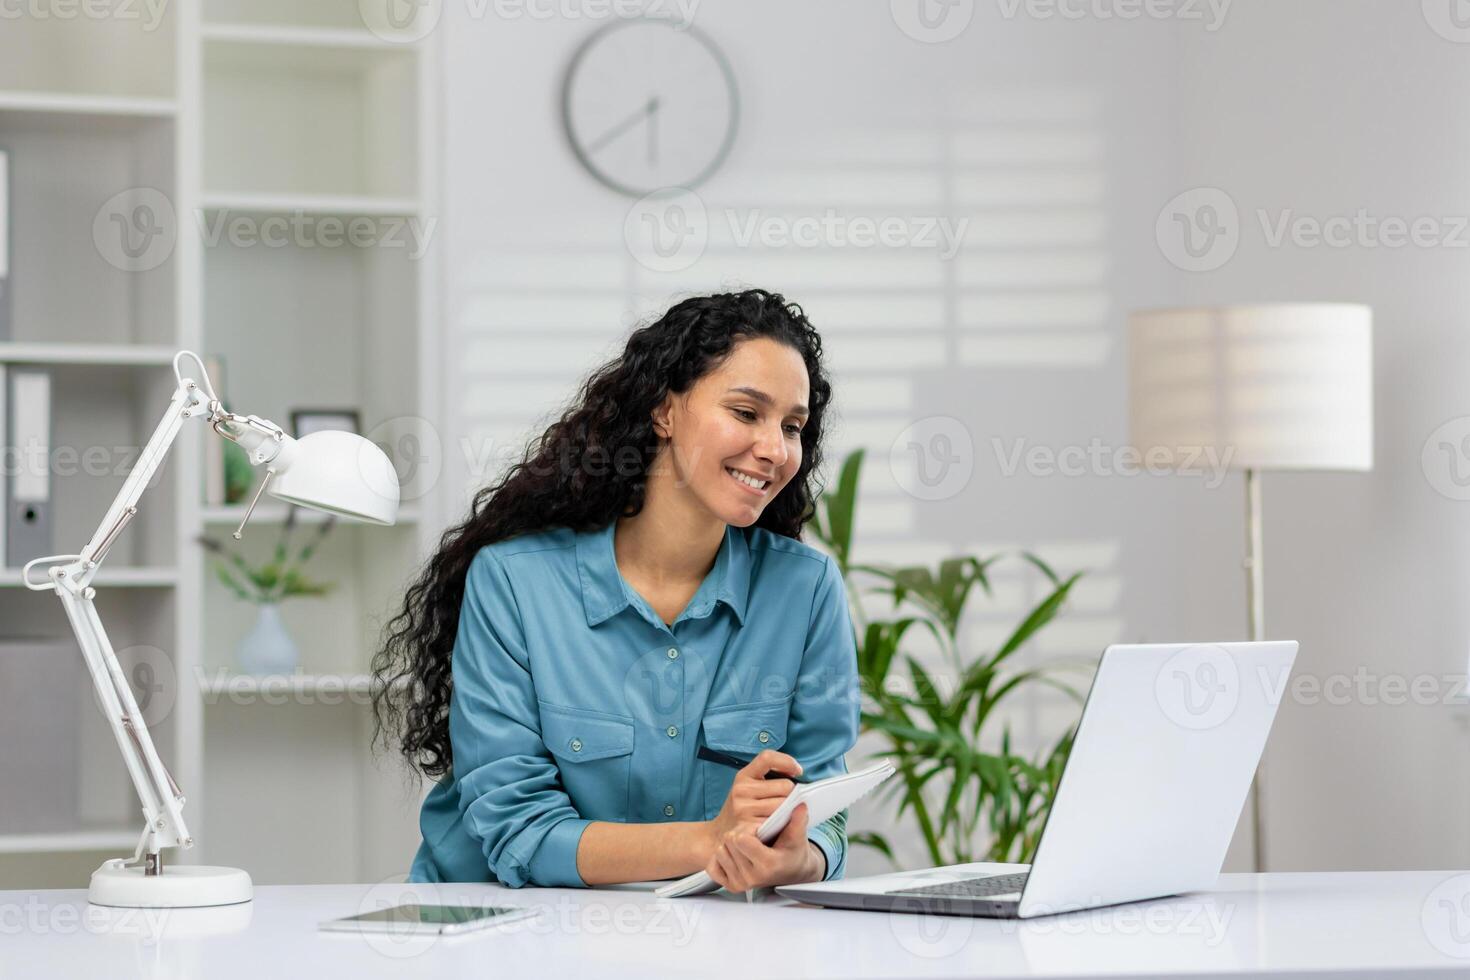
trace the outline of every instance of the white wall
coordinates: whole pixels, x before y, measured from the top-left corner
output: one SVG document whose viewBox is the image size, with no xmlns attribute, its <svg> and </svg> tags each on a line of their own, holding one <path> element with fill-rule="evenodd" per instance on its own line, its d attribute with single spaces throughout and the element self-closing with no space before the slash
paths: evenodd
<svg viewBox="0 0 1470 980">
<path fill-rule="evenodd" d="M 472 465 L 522 441 L 641 317 L 688 293 L 744 283 L 780 290 L 802 303 L 824 334 L 834 363 L 840 421 L 829 459 L 866 444 L 871 461 L 859 523 L 862 558 L 923 561 L 944 553 L 1034 548 L 1063 568 L 1089 570 L 1068 615 L 1042 638 L 1037 656 L 1094 658 L 1107 642 L 1241 637 L 1245 602 L 1240 580 L 1242 489 L 1237 476 L 1210 490 L 1200 478 L 1007 475 L 991 440 L 1049 449 L 1127 444 L 1124 318 L 1129 309 L 1207 295 L 1368 299 L 1373 257 L 1340 271 L 1319 254 L 1300 272 L 1282 256 L 1241 256 L 1214 276 L 1186 277 L 1163 257 L 1154 226 L 1163 203 L 1212 166 L 1251 193 L 1286 166 L 1323 195 L 1352 169 L 1333 157 L 1331 175 L 1318 174 L 1346 127 L 1324 125 L 1300 141 L 1297 117 L 1334 107 L 1346 122 L 1359 111 L 1333 94 L 1351 90 L 1377 111 L 1350 139 L 1377 146 L 1374 130 L 1397 115 L 1383 75 L 1334 79 L 1370 62 L 1375 24 L 1325 28 L 1361 36 L 1362 52 L 1336 66 L 1328 40 L 1311 70 L 1261 63 L 1259 43 L 1300 51 L 1312 18 L 1238 0 L 1221 32 L 1207 33 L 1198 22 L 1005 17 L 1006 4 L 976 3 L 969 28 L 947 44 L 924 44 L 902 33 L 885 3 L 703 0 L 693 22 L 727 52 L 741 85 L 742 126 L 728 165 L 699 190 L 707 212 L 777 213 L 970 217 L 967 245 L 951 263 L 914 249 L 743 249 L 717 236 L 692 270 L 671 276 L 647 272 L 624 247 L 623 224 L 630 205 L 580 170 L 559 127 L 560 76 L 575 47 L 603 21 L 485 17 L 447 3 L 447 382 L 451 485 L 465 498 L 494 471 Z M 1451 567 L 1380 574 L 1415 552 L 1379 508 L 1450 513 L 1413 475 L 1426 426 L 1417 421 L 1393 477 L 1388 449 L 1374 477 L 1279 478 L 1267 481 L 1271 631 L 1304 640 L 1303 664 L 1314 669 L 1382 648 L 1386 664 L 1433 648 L 1454 661 L 1450 604 Z M 1389 827 L 1409 825 L 1410 802 L 1435 798 L 1434 779 L 1409 759 L 1445 759 L 1459 744 L 1446 723 L 1372 752 L 1399 724 L 1364 711 L 1334 712 L 1317 735 L 1315 714 L 1287 704 L 1272 751 L 1270 811 L 1283 867 L 1464 863 L 1450 828 L 1465 807 L 1442 790 L 1445 818 L 1414 817 L 1419 839 L 1389 844 Z M 935 414 L 959 419 L 972 444 L 974 477 L 953 497 L 928 503 L 901 492 L 887 463 L 889 445 L 911 421 Z M 1039 596 L 1033 579 L 1006 576 L 971 626 L 975 643 L 992 639 Z M 1024 738 L 1043 737 L 1070 719 L 1075 709 L 1037 699 L 1015 719 Z M 1446 90 L 1416 108 L 1415 139 L 1451 104 Z M 1423 421 L 1455 413 L 1445 376 L 1444 399 L 1422 411 Z M 1339 558 L 1349 538 L 1373 546 L 1360 564 Z M 1401 409 L 1385 394 L 1380 415 L 1386 441 Z M 871 807 L 854 812 L 854 830 L 884 825 Z M 1263 88 L 1274 77 L 1301 87 L 1294 95 Z M 1217 76 L 1245 86 L 1238 96 L 1219 94 Z M 1232 114 L 1217 127 L 1203 115 L 1227 103 Z M 1451 174 L 1453 167 L 1418 158 L 1411 167 Z M 1381 149 L 1376 178 L 1398 176 Z M 1257 148 L 1257 132 L 1294 138 Z M 883 866 L 857 851 L 853 871 Z M 1277 23 L 1293 25 L 1292 42 L 1278 38 Z M 1418 646 L 1388 641 L 1413 632 Z M 904 861 L 922 860 L 911 841 Z"/>
<path fill-rule="evenodd" d="M 1435 445 L 1426 470 L 1420 451 L 1437 427 L 1470 413 L 1464 370 L 1470 350 L 1466 311 L 1470 306 L 1470 233 L 1458 230 L 1459 247 L 1272 246 L 1260 227 L 1259 210 L 1277 222 L 1285 210 L 1322 220 L 1363 210 L 1376 219 L 1434 217 L 1450 235 L 1470 211 L 1470 125 L 1462 98 L 1470 83 L 1470 46 L 1437 35 L 1419 4 L 1366 0 L 1239 1 L 1222 32 L 1184 38 L 1182 143 L 1189 151 L 1179 182 L 1159 199 L 1201 184 L 1227 191 L 1242 215 L 1240 249 L 1220 270 L 1188 279 L 1188 296 L 1202 302 L 1254 299 L 1335 299 L 1368 303 L 1375 309 L 1376 465 L 1372 474 L 1276 475 L 1264 480 L 1268 627 L 1271 635 L 1301 640 L 1298 673 L 1325 680 L 1334 675 L 1431 679 L 1434 701 L 1462 686 L 1467 654 L 1467 561 L 1461 548 L 1470 529 L 1470 504 L 1449 499 L 1434 489 L 1449 483 L 1449 458 Z M 1374 683 L 1361 698 L 1355 686 L 1349 703 L 1287 701 L 1273 737 L 1267 793 L 1272 849 L 1278 868 L 1437 868 L 1465 866 L 1470 857 L 1465 769 L 1465 710 L 1438 703 L 1392 704 L 1403 692 Z M 1448 19 L 1449 1 L 1424 5 Z"/>
</svg>

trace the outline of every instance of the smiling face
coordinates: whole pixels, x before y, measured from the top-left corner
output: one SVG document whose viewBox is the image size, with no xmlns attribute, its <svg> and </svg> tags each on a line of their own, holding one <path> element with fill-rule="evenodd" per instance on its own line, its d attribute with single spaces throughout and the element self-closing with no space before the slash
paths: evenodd
<svg viewBox="0 0 1470 980">
<path fill-rule="evenodd" d="M 687 393 L 669 395 L 653 414 L 656 432 L 667 438 L 654 471 L 667 470 L 677 490 L 729 525 L 748 527 L 799 471 L 802 460 L 801 428 L 806 424 L 810 382 L 801 354 L 787 345 L 762 337 L 739 341 L 722 364 L 700 379 Z"/>
</svg>

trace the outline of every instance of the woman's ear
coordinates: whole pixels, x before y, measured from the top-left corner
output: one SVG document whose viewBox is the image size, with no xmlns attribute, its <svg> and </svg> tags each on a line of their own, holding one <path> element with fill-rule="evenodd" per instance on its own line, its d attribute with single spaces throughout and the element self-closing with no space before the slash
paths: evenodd
<svg viewBox="0 0 1470 980">
<path fill-rule="evenodd" d="M 671 434 L 672 394 L 665 396 L 664 400 L 650 412 L 655 434 L 662 438 L 669 438 Z"/>
</svg>

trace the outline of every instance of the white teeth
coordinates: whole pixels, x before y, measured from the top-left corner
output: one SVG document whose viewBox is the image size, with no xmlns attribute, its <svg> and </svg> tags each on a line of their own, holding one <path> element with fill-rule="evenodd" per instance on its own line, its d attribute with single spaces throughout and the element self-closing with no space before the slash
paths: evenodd
<svg viewBox="0 0 1470 980">
<path fill-rule="evenodd" d="M 727 467 L 727 472 L 740 481 L 756 489 L 763 489 L 768 485 L 767 482 L 756 480 L 744 474 Z"/>
</svg>

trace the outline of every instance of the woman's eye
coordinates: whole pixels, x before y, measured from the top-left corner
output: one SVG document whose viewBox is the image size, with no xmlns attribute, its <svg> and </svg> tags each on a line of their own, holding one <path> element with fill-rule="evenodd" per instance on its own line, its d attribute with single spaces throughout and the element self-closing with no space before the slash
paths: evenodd
<svg viewBox="0 0 1470 980">
<path fill-rule="evenodd" d="M 794 425 L 787 426 L 787 431 L 793 436 L 799 437 L 802 431 L 800 426 Z"/>
<path fill-rule="evenodd" d="M 743 419 L 750 421 L 754 421 L 756 418 L 756 414 L 750 410 L 742 409 L 735 409 L 736 414 Z"/>
</svg>

